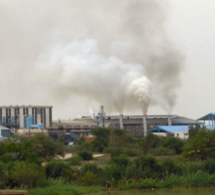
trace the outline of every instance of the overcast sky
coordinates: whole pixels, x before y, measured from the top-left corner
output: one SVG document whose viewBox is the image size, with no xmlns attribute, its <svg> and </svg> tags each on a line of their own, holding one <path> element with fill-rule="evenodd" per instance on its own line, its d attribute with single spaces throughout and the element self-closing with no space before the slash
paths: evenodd
<svg viewBox="0 0 215 195">
<path fill-rule="evenodd" d="M 215 111 L 213 84 L 215 80 L 215 41 L 214 37 L 215 33 L 215 0 L 137 0 L 131 1 L 117 0 L 45 0 L 0 0 L 0 62 L 1 70 L 0 75 L 1 105 L 53 105 L 54 119 L 59 118 L 67 119 L 83 115 L 88 115 L 92 112 L 98 112 L 100 105 L 104 104 L 108 114 L 114 113 L 133 114 L 140 114 L 148 110 L 148 114 L 176 114 L 196 119 L 210 112 Z"/>
<path fill-rule="evenodd" d="M 215 25 L 214 21 L 215 15 L 214 8 L 215 10 L 215 1 L 211 0 L 201 1 L 203 0 L 172 0 L 167 24 L 169 37 L 176 43 L 179 49 L 183 52 L 185 59 L 184 71 L 181 78 L 182 85 L 178 93 L 178 102 L 174 109 L 174 113 L 192 117 L 194 118 L 198 118 L 210 112 L 214 112 L 215 108 L 215 96 L 213 83 L 215 82 L 214 71 L 215 73 L 215 57 L 214 53 L 215 49 Z"/>
</svg>

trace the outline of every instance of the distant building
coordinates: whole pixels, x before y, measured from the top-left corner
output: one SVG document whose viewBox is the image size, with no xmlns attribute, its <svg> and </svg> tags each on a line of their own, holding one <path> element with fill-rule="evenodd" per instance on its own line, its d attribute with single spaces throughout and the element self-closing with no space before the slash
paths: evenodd
<svg viewBox="0 0 215 195">
<path fill-rule="evenodd" d="M 10 129 L 1 125 L 0 126 L 0 141 L 5 139 L 14 134 Z"/>
<path fill-rule="evenodd" d="M 144 119 L 143 121 L 143 115 L 120 115 L 116 116 L 106 115 L 104 116 L 103 117 L 103 124 L 102 126 L 110 128 L 120 128 L 126 130 L 128 134 L 132 136 L 133 137 L 144 137 L 143 128 Z M 84 135 L 89 136 L 91 133 L 91 129 L 96 128 L 94 127 L 100 126 L 99 123 L 100 115 L 96 116 L 96 114 L 94 118 L 90 116 L 82 116 L 82 117 L 78 119 L 66 120 L 57 121 L 53 121 L 53 125 L 52 128 L 48 128 L 51 130 L 66 131 L 75 133 L 76 136 L 80 135 Z M 147 130 L 149 130 L 157 126 L 166 126 L 187 125 L 187 126 L 196 124 L 196 121 L 188 118 L 175 115 L 147 115 L 146 118 L 146 123 Z"/>
<path fill-rule="evenodd" d="M 32 117 L 32 125 L 43 124 L 44 129 L 45 128 L 48 128 L 52 126 L 52 106 L 31 106 L 33 105 L 26 106 L 22 105 L 24 106 L 1 106 L 0 109 L 0 124 L 10 128 L 21 129 L 26 129 L 27 127 L 27 117 L 30 116 Z"/>
</svg>

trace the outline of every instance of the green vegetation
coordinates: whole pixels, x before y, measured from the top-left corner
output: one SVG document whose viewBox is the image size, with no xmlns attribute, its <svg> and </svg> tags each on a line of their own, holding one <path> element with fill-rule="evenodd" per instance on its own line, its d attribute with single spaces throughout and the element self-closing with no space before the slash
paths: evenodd
<svg viewBox="0 0 215 195">
<path fill-rule="evenodd" d="M 136 139 L 128 136 L 124 130 L 118 129 L 96 128 L 91 131 L 96 138 L 90 142 L 86 142 L 85 137 L 80 137 L 76 142 L 76 147 L 65 147 L 62 142 L 54 142 L 48 135 L 38 134 L 32 137 L 12 137 L 4 141 L 0 142 L 0 188 L 3 189 L 7 188 L 11 189 L 18 188 L 27 189 L 30 195 L 33 194 L 79 194 L 95 192 L 104 188 L 108 182 L 112 188 L 126 189 L 135 188 L 139 189 L 146 188 L 187 187 L 200 187 L 215 186 L 215 131 L 210 131 L 197 126 L 190 128 L 189 133 L 192 136 L 187 140 L 182 140 L 171 135 L 164 137 L 159 137 L 153 134 L 149 134 L 145 137 Z M 68 159 L 61 159 L 55 157 L 59 156 L 63 156 L 67 151 L 72 151 L 74 155 Z M 101 157 L 94 157 L 93 154 L 103 153 Z"/>
</svg>

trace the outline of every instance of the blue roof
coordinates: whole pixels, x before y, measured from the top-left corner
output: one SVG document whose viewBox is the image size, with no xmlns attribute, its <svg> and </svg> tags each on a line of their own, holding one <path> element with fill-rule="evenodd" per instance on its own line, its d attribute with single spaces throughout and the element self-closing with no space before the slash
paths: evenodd
<svg viewBox="0 0 215 195">
<path fill-rule="evenodd" d="M 199 120 L 205 120 L 203 121 L 210 120 L 215 120 L 215 113 L 210 113 L 198 119 L 197 118 L 197 122 Z"/>
<path fill-rule="evenodd" d="M 147 133 L 154 132 L 163 132 L 167 133 L 182 132 L 188 132 L 190 125 L 174 125 L 172 126 L 157 126 L 154 128 L 149 130 Z M 210 130 L 214 130 L 215 128 L 214 126 L 206 125 L 205 124 L 206 129 Z M 201 127 L 203 127 L 202 125 Z"/>
</svg>

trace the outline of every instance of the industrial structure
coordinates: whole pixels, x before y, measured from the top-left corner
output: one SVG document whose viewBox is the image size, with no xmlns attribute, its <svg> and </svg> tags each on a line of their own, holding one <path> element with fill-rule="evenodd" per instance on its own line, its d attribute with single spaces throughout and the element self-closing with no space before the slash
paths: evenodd
<svg viewBox="0 0 215 195">
<path fill-rule="evenodd" d="M 183 117 L 176 115 L 144 115 L 146 116 L 140 115 L 106 115 L 104 111 L 104 107 L 102 106 L 100 111 L 99 111 L 98 115 L 94 114 L 93 116 L 83 116 L 79 118 L 71 120 L 65 120 L 53 121 L 53 125 L 50 129 L 50 131 L 54 132 L 58 131 L 73 132 L 75 136 L 83 135 L 87 136 L 91 134 L 91 129 L 96 127 L 119 128 L 126 130 L 127 133 L 133 137 L 141 137 L 145 136 L 147 132 L 151 129 L 155 128 L 157 126 L 171 126 L 194 125 L 198 122 L 195 120 Z"/>
<path fill-rule="evenodd" d="M 26 106 L 20 106 L 16 105 L 18 106 L 1 106 L 0 109 L 0 124 L 9 128 L 20 129 L 25 129 L 30 128 L 29 123 L 33 128 L 33 125 L 38 125 L 40 126 L 37 126 L 41 128 L 41 124 L 42 124 L 42 128 L 48 128 L 52 126 L 52 106 L 34 106 L 30 105 Z"/>
</svg>

